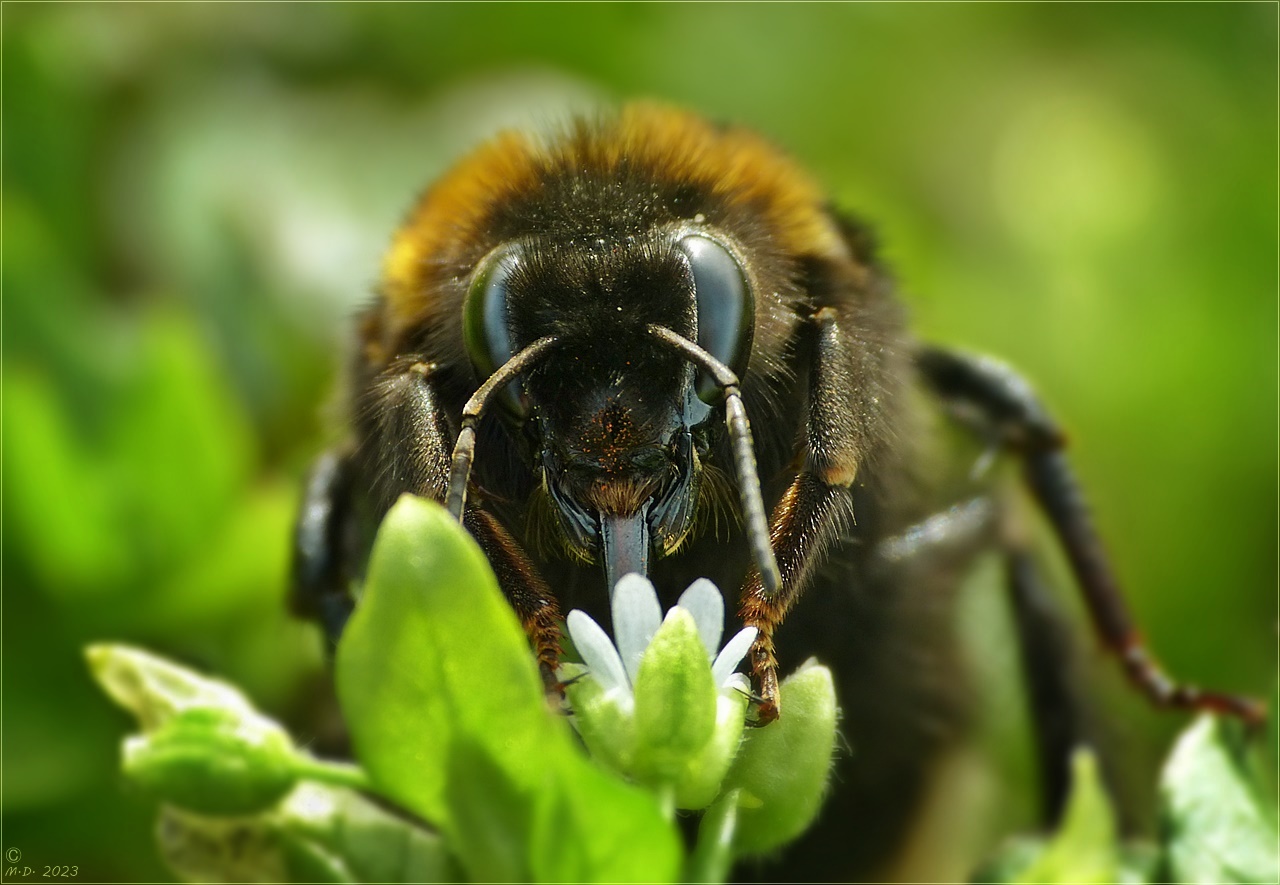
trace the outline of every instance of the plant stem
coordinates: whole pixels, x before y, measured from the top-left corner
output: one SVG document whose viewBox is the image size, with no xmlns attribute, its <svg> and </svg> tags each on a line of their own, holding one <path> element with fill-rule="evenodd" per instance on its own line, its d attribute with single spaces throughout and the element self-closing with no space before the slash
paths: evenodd
<svg viewBox="0 0 1280 885">
<path fill-rule="evenodd" d="M 736 825 L 739 791 L 733 789 L 707 808 L 700 824 L 696 843 L 687 867 L 686 880 L 691 883 L 722 883 L 726 881 L 731 870 L 733 860 L 732 845 Z"/>
<path fill-rule="evenodd" d="M 359 766 L 349 763 L 323 760 L 302 756 L 297 761 L 295 770 L 300 778 L 310 780 L 329 785 L 364 791 L 371 791 L 373 787 L 366 773 Z"/>
</svg>

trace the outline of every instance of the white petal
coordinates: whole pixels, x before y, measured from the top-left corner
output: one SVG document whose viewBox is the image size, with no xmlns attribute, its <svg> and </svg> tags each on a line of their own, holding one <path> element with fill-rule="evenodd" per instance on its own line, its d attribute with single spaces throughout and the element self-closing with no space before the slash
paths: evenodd
<svg viewBox="0 0 1280 885">
<path fill-rule="evenodd" d="M 750 682 L 746 675 L 739 672 L 734 672 L 720 687 L 722 692 L 732 691 L 736 691 L 748 696 L 751 696 L 751 689 Z"/>
<path fill-rule="evenodd" d="M 732 637 L 718 655 L 712 665 L 712 673 L 715 684 L 718 688 L 724 685 L 748 651 L 755 639 L 758 631 L 755 627 L 745 627 Z"/>
<path fill-rule="evenodd" d="M 626 694 L 630 694 L 629 684 L 618 652 L 606 633 L 592 618 L 576 608 L 567 615 L 566 623 L 573 643 L 593 677 L 605 690 L 622 689 Z"/>
<path fill-rule="evenodd" d="M 617 583 L 612 599 L 613 630 L 618 651 L 627 674 L 633 685 L 638 672 L 640 658 L 662 621 L 662 613 L 656 592 L 651 582 L 639 574 L 631 573 L 621 578 Z"/>
<path fill-rule="evenodd" d="M 722 596 L 714 584 L 706 578 L 700 578 L 691 584 L 679 598 L 677 605 L 689 611 L 697 626 L 699 635 L 707 649 L 709 659 L 714 657 L 718 649 L 723 629 L 724 615 L 724 605 Z"/>
</svg>

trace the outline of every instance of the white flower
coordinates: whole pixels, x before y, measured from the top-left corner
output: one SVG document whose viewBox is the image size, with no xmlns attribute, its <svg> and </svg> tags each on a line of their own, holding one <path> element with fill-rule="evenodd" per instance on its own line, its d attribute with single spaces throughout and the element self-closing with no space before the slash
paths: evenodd
<svg viewBox="0 0 1280 885">
<path fill-rule="evenodd" d="M 641 575 L 632 573 L 618 580 L 611 601 L 612 616 L 616 645 L 592 618 L 580 610 L 572 610 L 566 619 L 569 633 L 587 668 L 606 693 L 628 710 L 634 702 L 633 690 L 643 654 L 662 623 L 661 607 L 653 584 Z M 719 649 L 724 621 L 724 606 L 721 594 L 711 581 L 704 578 L 693 582 L 684 592 L 673 609 L 682 608 L 691 615 L 711 662 L 713 679 L 718 691 L 748 688 L 746 677 L 734 672 L 757 636 L 755 627 L 744 627 Z"/>
</svg>

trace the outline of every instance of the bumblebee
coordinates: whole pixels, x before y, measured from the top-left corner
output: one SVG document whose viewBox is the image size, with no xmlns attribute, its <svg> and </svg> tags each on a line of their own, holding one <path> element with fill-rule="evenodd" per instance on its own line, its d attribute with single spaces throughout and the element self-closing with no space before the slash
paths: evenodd
<svg viewBox="0 0 1280 885">
<path fill-rule="evenodd" d="M 1158 704 L 1259 716 L 1251 702 L 1175 684 L 1146 653 L 1096 537 L 1063 449 L 1063 433 L 1028 385 L 1004 365 L 930 346 L 911 337 L 891 279 L 864 224 L 836 212 L 806 174 L 763 139 L 667 108 L 636 104 L 606 117 L 578 120 L 550 137 L 508 132 L 473 152 L 424 193 L 393 240 L 377 300 L 361 317 L 353 377 L 351 445 L 322 457 L 310 475 L 295 540 L 295 607 L 339 636 L 380 519 L 403 492 L 445 502 L 483 547 L 551 685 L 560 649 L 561 613 L 575 607 L 607 619 L 610 587 L 628 571 L 649 574 L 666 602 L 699 576 L 739 595 L 738 619 L 759 631 L 749 656 L 758 725 L 780 716 L 777 677 L 813 655 L 833 668 L 854 753 L 842 756 L 824 815 L 774 872 L 804 880 L 870 875 L 896 847 L 927 784 L 931 765 L 964 733 L 966 701 L 951 622 L 955 589 L 979 552 L 1001 555 L 1026 665 L 1048 808 L 1063 798 L 1068 753 L 1084 729 L 1075 687 L 1064 673 L 1057 619 L 1022 534 L 1010 531 L 1000 472 L 973 469 L 992 450 L 1014 462 L 1065 552 L 1099 635 L 1138 687 Z"/>
</svg>

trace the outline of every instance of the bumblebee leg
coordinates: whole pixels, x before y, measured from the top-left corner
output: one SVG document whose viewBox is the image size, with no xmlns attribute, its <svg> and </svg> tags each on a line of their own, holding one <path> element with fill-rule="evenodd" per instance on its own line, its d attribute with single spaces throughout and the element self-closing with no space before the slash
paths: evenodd
<svg viewBox="0 0 1280 885">
<path fill-rule="evenodd" d="M 854 434 L 848 432 L 847 397 L 840 391 L 850 389 L 853 360 L 836 311 L 826 307 L 812 317 L 818 332 L 810 375 L 810 398 L 803 466 L 771 513 L 770 536 L 782 580 L 780 590 L 772 595 L 765 590 L 757 570 L 750 572 L 742 592 L 741 616 L 744 624 L 759 630 L 749 656 L 759 691 L 757 722 L 764 725 L 779 716 L 777 669 L 773 635 L 799 597 L 829 546 L 847 526 L 852 516 L 851 488 L 859 459 Z"/>
<path fill-rule="evenodd" d="M 372 479 L 379 515 L 385 512 L 403 492 L 409 492 L 441 502 L 445 499 L 451 467 L 451 454 L 457 432 L 443 408 L 430 365 L 421 362 L 394 365 L 370 386 L 359 409 L 365 472 Z M 484 509 L 482 493 L 469 494 L 463 523 L 480 545 L 498 577 L 499 584 L 532 641 L 546 682 L 551 685 L 560 650 L 559 610 L 553 595 L 522 549 L 496 517 Z"/>
<path fill-rule="evenodd" d="M 350 462 L 346 455 L 331 451 L 320 456 L 312 466 L 305 485 L 303 500 L 294 530 L 292 581 L 289 605 L 296 615 L 319 621 L 332 649 L 340 636 L 353 605 L 349 590 L 349 565 L 344 554 L 343 532 L 350 512 Z"/>
<path fill-rule="evenodd" d="M 527 555 L 505 528 L 491 513 L 473 506 L 466 511 L 464 524 L 477 540 L 494 570 L 509 602 L 517 614 L 534 647 L 544 682 L 549 689 L 557 687 L 555 673 L 561 653 L 560 614 L 558 604 L 546 583 L 537 573 Z"/>
<path fill-rule="evenodd" d="M 1013 550 L 1005 558 L 1005 568 L 1016 627 L 1040 775 L 1041 803 L 1047 824 L 1055 824 L 1065 805 L 1070 786 L 1070 760 L 1072 752 L 1079 746 L 1091 743 L 1089 724 L 1086 720 L 1087 707 L 1081 700 L 1075 670 L 1075 653 L 1068 624 L 1042 581 L 1036 563 L 1027 551 Z"/>
<path fill-rule="evenodd" d="M 1170 680 L 1146 649 L 1088 513 L 1082 493 L 1063 450 L 1065 438 L 1027 382 L 1001 363 L 926 347 L 917 354 L 916 363 L 924 377 L 960 419 L 999 441 L 1003 448 L 1021 457 L 1025 481 L 1051 524 L 1067 556 L 1099 637 L 1119 658 L 1130 680 L 1154 703 L 1163 706 L 1232 714 L 1254 725 L 1264 719 L 1263 707 L 1249 699 L 1203 690 Z"/>
</svg>

